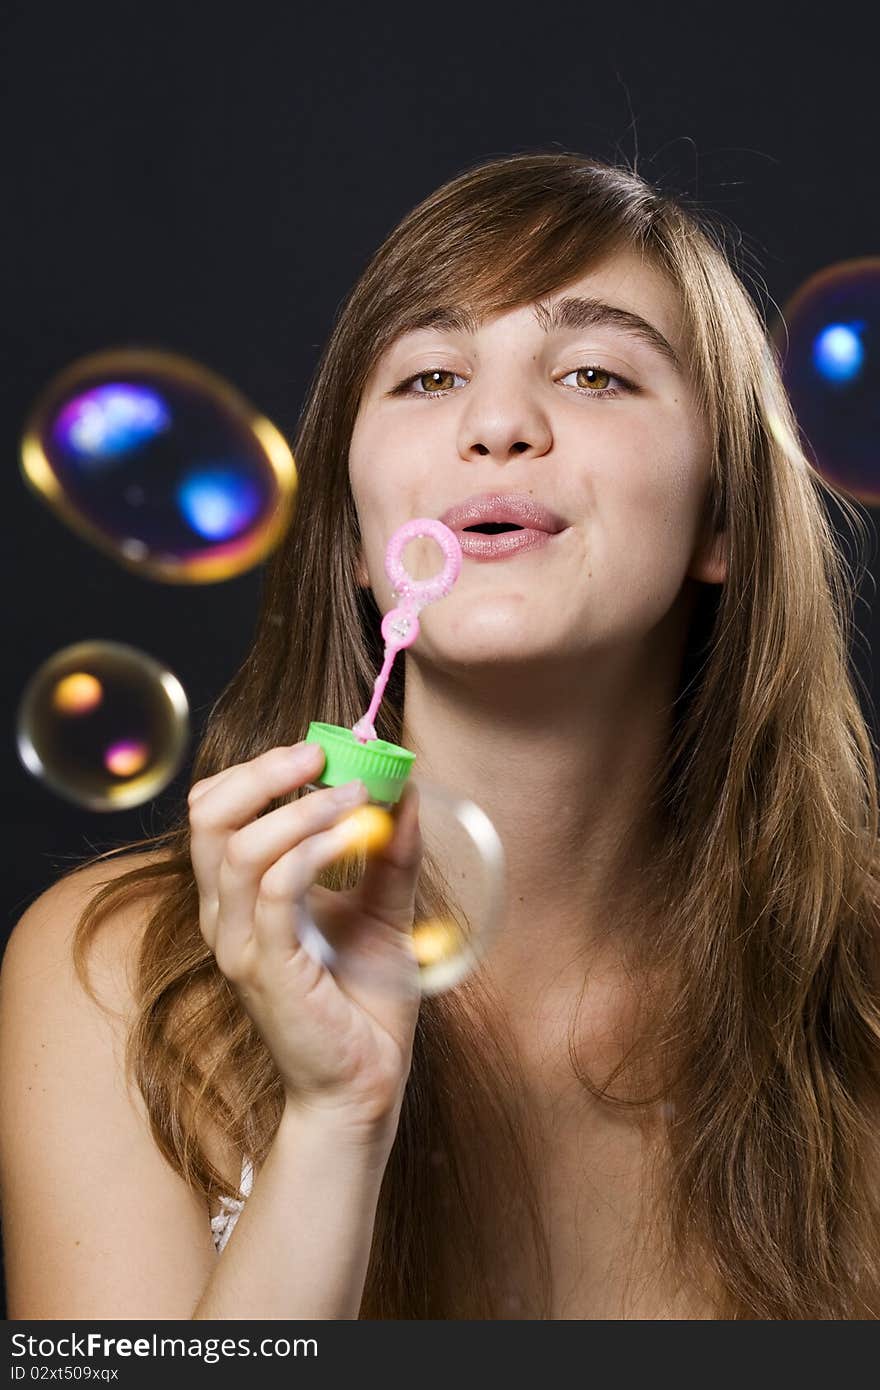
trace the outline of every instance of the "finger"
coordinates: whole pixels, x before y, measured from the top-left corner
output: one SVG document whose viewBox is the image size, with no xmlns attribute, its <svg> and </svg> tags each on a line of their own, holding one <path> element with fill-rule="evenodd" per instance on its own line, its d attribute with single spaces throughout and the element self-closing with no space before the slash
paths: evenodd
<svg viewBox="0 0 880 1390">
<path fill-rule="evenodd" d="M 227 767 L 208 777 L 201 779 L 193 784 L 188 793 L 188 803 L 191 805 L 209 790 L 214 788 L 242 767 L 250 766 L 269 756 L 274 753 L 292 753 L 301 748 L 307 748 L 320 746 L 303 742 L 297 744 L 271 749 L 248 762 Z"/>
<path fill-rule="evenodd" d="M 419 792 L 416 784 L 408 781 L 395 810 L 395 833 L 385 847 L 368 856 L 360 887 L 360 898 L 363 912 L 408 932 L 412 930 L 416 889 L 424 849 L 419 822 Z"/>
<path fill-rule="evenodd" d="M 347 852 L 356 850 L 362 834 L 349 808 L 338 823 L 307 837 L 281 857 L 266 871 L 260 881 L 253 912 L 254 941 L 269 969 L 286 965 L 299 949 L 299 939 L 297 935 L 297 915 L 307 916 L 300 907 L 317 876 Z"/>
<path fill-rule="evenodd" d="M 280 859 L 319 833 L 339 823 L 352 808 L 367 801 L 368 793 L 362 781 L 334 788 L 325 788 L 265 815 L 228 837 L 218 876 L 219 890 L 219 909 L 216 953 L 222 950 L 225 958 L 236 957 L 251 934 L 258 898 L 263 890 L 263 880 Z M 288 875 L 274 874 L 265 886 L 264 896 L 286 900 L 289 927 L 297 897 L 308 889 L 309 855 L 304 854 L 293 860 Z"/>
<path fill-rule="evenodd" d="M 226 770 L 228 775 L 219 779 L 191 802 L 189 813 L 191 831 L 190 856 L 200 896 L 207 901 L 216 901 L 219 892 L 218 878 L 228 836 L 258 816 L 269 802 L 318 775 L 326 757 L 321 746 L 301 743 L 291 748 L 276 747 L 250 761 Z"/>
<path fill-rule="evenodd" d="M 234 768 L 230 767 L 217 773 L 212 776 L 201 780 L 193 784 L 188 793 L 188 804 L 191 805 L 208 790 L 226 778 L 233 772 Z"/>
</svg>

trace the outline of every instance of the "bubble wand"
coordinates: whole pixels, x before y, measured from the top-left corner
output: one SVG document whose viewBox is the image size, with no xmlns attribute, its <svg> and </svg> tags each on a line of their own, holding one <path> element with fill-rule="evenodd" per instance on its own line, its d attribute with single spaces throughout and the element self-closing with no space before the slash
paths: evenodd
<svg viewBox="0 0 880 1390">
<path fill-rule="evenodd" d="M 383 664 L 374 683 L 372 699 L 366 712 L 352 728 L 312 721 L 305 741 L 319 743 L 325 752 L 325 767 L 317 786 L 334 786 L 359 778 L 365 782 L 371 802 L 389 807 L 398 801 L 417 755 L 412 751 L 377 738 L 374 720 L 383 697 L 397 652 L 414 644 L 420 633 L 418 614 L 423 607 L 448 595 L 459 577 L 462 561 L 461 549 L 455 533 L 441 522 L 431 518 L 417 518 L 404 523 L 392 535 L 386 548 L 385 567 L 394 595 L 402 601 L 382 619 L 381 632 L 385 643 Z M 414 580 L 402 562 L 404 546 L 417 537 L 435 540 L 444 557 L 443 568 L 427 580 Z"/>
</svg>

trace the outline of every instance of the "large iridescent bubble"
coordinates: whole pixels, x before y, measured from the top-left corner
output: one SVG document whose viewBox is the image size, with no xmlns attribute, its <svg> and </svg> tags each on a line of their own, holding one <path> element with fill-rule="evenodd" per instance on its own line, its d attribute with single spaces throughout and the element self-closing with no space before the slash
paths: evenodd
<svg viewBox="0 0 880 1390">
<path fill-rule="evenodd" d="M 836 263 L 811 276 L 783 306 L 781 319 L 772 326 L 771 335 L 780 357 L 784 382 L 812 462 L 828 482 L 869 505 L 880 504 L 880 257 L 868 257 Z"/>
<path fill-rule="evenodd" d="M 135 348 L 110 350 L 78 360 L 55 377 L 32 406 L 22 439 L 22 468 L 27 481 L 65 523 L 98 548 L 148 578 L 177 583 L 206 583 L 227 579 L 257 565 L 280 540 L 289 525 L 296 488 L 295 461 L 280 432 L 226 381 L 194 361 L 168 352 Z"/>
<path fill-rule="evenodd" d="M 98 811 L 119 811 L 144 803 L 161 792 L 182 767 L 189 738 L 189 706 L 183 687 L 175 675 L 155 659 L 134 647 L 114 642 L 96 640 L 77 643 L 58 652 L 43 663 L 27 683 L 18 707 L 17 748 L 24 768 L 53 791 L 77 805 Z"/>
</svg>

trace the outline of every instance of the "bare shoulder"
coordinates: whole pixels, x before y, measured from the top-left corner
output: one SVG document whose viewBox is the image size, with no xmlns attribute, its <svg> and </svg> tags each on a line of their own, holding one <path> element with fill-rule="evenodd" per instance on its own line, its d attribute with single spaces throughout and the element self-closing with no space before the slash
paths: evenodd
<svg viewBox="0 0 880 1390">
<path fill-rule="evenodd" d="M 0 1189 L 9 1308 L 11 1318 L 188 1318 L 216 1260 L 204 1203 L 169 1166 L 153 1137 L 143 1098 L 124 1078 L 124 1046 L 132 1009 L 129 963 L 149 915 L 150 890 L 109 911 L 89 956 L 89 979 L 99 996 L 100 1008 L 76 976 L 72 954 L 73 933 L 84 907 L 104 883 L 162 856 L 159 851 L 125 854 L 86 866 L 56 881 L 30 905 L 13 929 L 0 968 Z"/>
<path fill-rule="evenodd" d="M 43 991 L 61 991 L 71 1008 L 88 1008 L 85 992 L 74 969 L 74 933 L 83 911 L 107 883 L 111 883 L 130 871 L 163 860 L 163 853 L 152 851 L 119 855 L 80 867 L 58 879 L 28 906 L 11 931 L 0 965 L 0 1010 L 6 1017 L 24 1007 L 24 999 Z M 131 1012 L 132 966 L 156 888 L 146 888 L 127 901 L 111 904 L 88 944 L 88 985 L 95 991 L 102 1010 L 115 1012 L 122 1025 Z"/>
<path fill-rule="evenodd" d="M 83 910 L 106 883 L 121 878 L 127 871 L 156 863 L 167 857 L 166 852 L 148 851 L 122 854 L 84 865 L 59 877 L 30 903 L 13 928 L 3 954 L 3 968 L 7 969 L 7 961 L 17 961 L 25 957 L 32 963 L 41 956 L 47 962 L 69 956 L 76 925 Z M 126 907 L 111 909 L 102 925 L 101 942 L 104 947 L 112 940 L 118 948 L 124 936 L 131 938 L 144 923 L 146 892 Z"/>
</svg>

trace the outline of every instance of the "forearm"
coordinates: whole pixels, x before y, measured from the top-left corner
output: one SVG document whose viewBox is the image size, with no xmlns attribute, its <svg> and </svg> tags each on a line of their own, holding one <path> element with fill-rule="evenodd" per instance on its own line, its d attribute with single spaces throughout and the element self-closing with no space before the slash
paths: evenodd
<svg viewBox="0 0 880 1390">
<path fill-rule="evenodd" d="M 198 1320 L 287 1319 L 355 1319 L 358 1315 L 368 1263 L 379 1192 L 388 1152 L 385 1146 L 358 1143 L 321 1119 L 288 1108 L 230 1237 L 191 1317 Z"/>
</svg>

